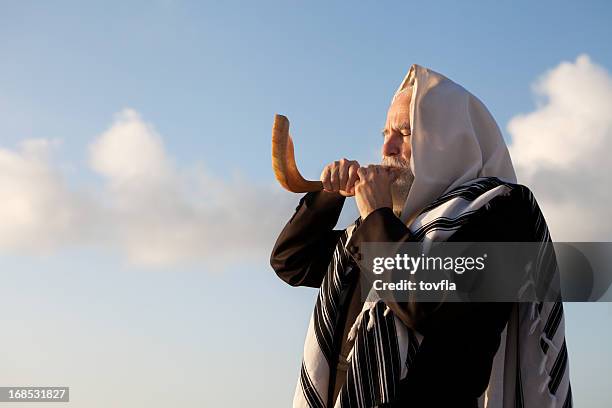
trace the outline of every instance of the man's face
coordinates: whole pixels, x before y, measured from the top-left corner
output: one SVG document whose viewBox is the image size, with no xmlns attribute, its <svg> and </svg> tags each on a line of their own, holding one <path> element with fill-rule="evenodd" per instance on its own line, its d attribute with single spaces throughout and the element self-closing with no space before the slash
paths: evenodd
<svg viewBox="0 0 612 408">
<path fill-rule="evenodd" d="M 414 176 L 410 168 L 411 148 L 411 134 L 410 111 L 411 90 L 399 93 L 388 110 L 386 123 L 383 132 L 384 139 L 382 149 L 382 164 L 388 166 L 395 167 L 398 175 L 391 187 L 393 206 L 394 213 L 399 216 L 414 180 Z"/>
<path fill-rule="evenodd" d="M 382 154 L 383 158 L 388 157 L 393 157 L 392 161 L 399 159 L 404 162 L 409 163 L 411 154 L 411 141 L 410 104 L 412 91 L 409 89 L 399 93 L 389 108 L 385 125 L 383 132 L 383 138 Z"/>
</svg>

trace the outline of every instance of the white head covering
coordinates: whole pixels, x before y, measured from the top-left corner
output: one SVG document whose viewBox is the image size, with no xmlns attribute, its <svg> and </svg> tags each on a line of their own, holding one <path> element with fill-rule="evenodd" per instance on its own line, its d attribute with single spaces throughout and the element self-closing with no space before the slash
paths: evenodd
<svg viewBox="0 0 612 408">
<path fill-rule="evenodd" d="M 409 92 L 412 88 L 412 98 L 410 103 L 411 137 L 412 152 L 410 164 L 414 179 L 401 215 L 402 221 L 407 224 L 427 205 L 446 192 L 470 180 L 480 177 L 497 177 L 505 181 L 516 183 L 516 177 L 511 160 L 500 130 L 492 116 L 481 101 L 461 86 L 440 74 L 414 63 L 392 99 L 400 92 Z"/>
</svg>

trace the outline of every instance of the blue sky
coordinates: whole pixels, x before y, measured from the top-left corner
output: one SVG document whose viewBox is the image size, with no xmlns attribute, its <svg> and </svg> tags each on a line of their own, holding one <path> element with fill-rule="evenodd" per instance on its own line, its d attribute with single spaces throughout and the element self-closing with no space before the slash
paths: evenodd
<svg viewBox="0 0 612 408">
<path fill-rule="evenodd" d="M 80 2 L 3 2 L 0 6 L 0 147 L 0 200 L 0 258 L 4 280 L 0 293 L 6 331 L 0 385 L 42 384 L 71 386 L 72 406 L 168 406 L 178 397 L 183 406 L 243 406 L 254 399 L 260 407 L 287 407 L 293 392 L 305 331 L 315 292 L 283 286 L 266 263 L 275 234 L 290 215 L 298 199 L 276 185 L 270 167 L 270 131 L 274 112 L 286 114 L 291 120 L 298 161 L 305 176 L 317 177 L 325 163 L 346 156 L 364 163 L 378 160 L 379 134 L 390 97 L 412 63 L 427 66 L 455 80 L 483 100 L 500 125 L 526 184 L 534 188 L 553 232 L 564 239 L 611 241 L 612 225 L 594 222 L 612 198 L 595 187 L 611 166 L 593 158 L 610 145 L 609 111 L 612 55 L 609 45 L 611 8 L 606 2 L 440 2 L 330 3 L 157 1 L 84 4 Z M 612 308 L 609 304 L 567 305 L 567 336 L 576 407 L 608 407 L 612 401 L 607 381 L 612 355 L 607 346 L 612 339 Z M 558 143 L 557 161 L 544 168 L 540 161 L 547 150 L 527 142 Z M 559 195 L 559 189 L 579 188 L 581 199 Z M 35 203 L 27 211 L 14 208 L 12 199 Z M 139 175 L 137 186 L 124 184 L 126 173 Z M 116 388 L 116 394 L 97 395 L 101 385 Z M 563 218 L 573 218 L 593 227 L 580 229 Z M 354 216 L 350 203 L 341 223 Z M 563 217 L 570 211 L 581 211 L 582 217 Z M 242 237 L 237 243 L 230 239 L 238 231 Z M 596 193 L 601 205 L 589 203 Z M 571 177 L 579 172 L 587 181 Z"/>
</svg>

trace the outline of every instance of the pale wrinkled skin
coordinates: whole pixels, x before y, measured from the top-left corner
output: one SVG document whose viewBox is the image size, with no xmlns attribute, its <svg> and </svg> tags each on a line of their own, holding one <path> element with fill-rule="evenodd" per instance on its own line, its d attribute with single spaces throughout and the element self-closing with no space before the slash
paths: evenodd
<svg viewBox="0 0 612 408">
<path fill-rule="evenodd" d="M 410 107 L 411 91 L 399 92 L 389 108 L 383 133 L 384 138 L 381 150 L 382 156 L 382 165 L 372 165 L 362 168 L 357 161 L 344 159 L 336 161 L 325 166 L 320 178 L 325 192 L 336 192 L 346 196 L 354 196 L 362 219 L 366 218 L 371 212 L 379 208 L 386 207 L 392 208 L 397 215 L 400 211 L 410 188 L 413 178 L 409 165 L 411 154 Z"/>
</svg>

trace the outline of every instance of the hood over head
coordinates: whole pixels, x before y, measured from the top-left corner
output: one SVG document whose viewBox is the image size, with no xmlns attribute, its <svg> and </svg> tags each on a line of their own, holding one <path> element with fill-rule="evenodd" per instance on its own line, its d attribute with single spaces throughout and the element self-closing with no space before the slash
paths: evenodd
<svg viewBox="0 0 612 408">
<path fill-rule="evenodd" d="M 497 124 L 483 103 L 468 91 L 443 75 L 414 63 L 393 97 L 402 92 L 413 92 L 410 104 L 411 142 L 411 152 L 410 166 L 414 176 L 414 180 L 401 214 L 402 221 L 409 225 L 420 210 L 445 193 L 464 183 L 479 177 L 497 177 L 505 181 L 516 183 L 516 176 L 507 147 Z"/>
</svg>

